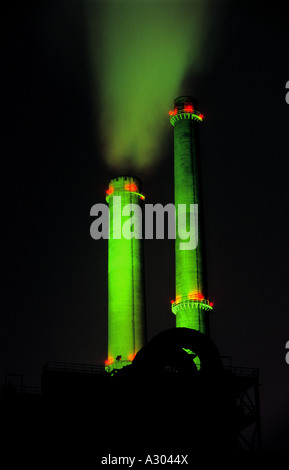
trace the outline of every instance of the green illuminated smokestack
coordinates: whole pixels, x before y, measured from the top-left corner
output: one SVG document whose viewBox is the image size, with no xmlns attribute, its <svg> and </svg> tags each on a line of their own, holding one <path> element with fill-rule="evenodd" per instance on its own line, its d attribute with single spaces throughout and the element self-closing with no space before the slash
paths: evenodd
<svg viewBox="0 0 289 470">
<path fill-rule="evenodd" d="M 108 358 L 106 362 L 106 370 L 119 369 L 131 363 L 135 355 L 142 347 L 146 341 L 145 298 L 142 229 L 142 223 L 141 208 L 144 197 L 141 193 L 141 182 L 134 177 L 124 176 L 111 179 L 107 193 L 107 201 L 109 205 L 110 221 L 108 247 Z M 134 208 L 131 204 L 138 206 Z"/>
<path fill-rule="evenodd" d="M 186 223 L 189 228 L 190 214 L 190 204 L 198 204 L 198 243 L 196 249 L 186 250 L 180 250 L 180 244 L 181 240 L 176 229 L 175 257 L 175 281 L 176 297 L 171 309 L 176 316 L 176 326 L 194 329 L 209 335 L 209 326 L 208 315 L 212 307 L 208 299 L 206 272 L 204 237 L 202 198 L 201 188 L 198 127 L 204 118 L 197 109 L 196 101 L 192 98 L 187 96 L 183 96 L 175 99 L 174 104 L 174 111 L 170 112 L 170 120 L 174 128 L 174 178 L 175 204 L 176 210 L 179 204 L 186 204 Z M 176 211 L 176 227 L 178 227 L 178 209 Z"/>
</svg>

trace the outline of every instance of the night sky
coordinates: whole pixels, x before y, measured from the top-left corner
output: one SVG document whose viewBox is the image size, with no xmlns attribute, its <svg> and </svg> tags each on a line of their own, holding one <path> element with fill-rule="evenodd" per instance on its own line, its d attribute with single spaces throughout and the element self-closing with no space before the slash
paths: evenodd
<svg viewBox="0 0 289 470">
<path fill-rule="evenodd" d="M 106 164 L 98 128 L 98 117 L 92 104 L 96 93 L 87 43 L 87 28 L 83 2 L 49 1 L 17 5 L 8 3 L 1 14 L 2 49 L 1 86 L 2 237 L 1 264 L 2 270 L 0 376 L 2 387 L 6 373 L 22 373 L 25 385 L 40 385 L 42 367 L 48 361 L 103 364 L 107 354 L 107 242 L 90 238 L 90 207 L 105 200 L 105 192 L 109 178 L 117 175 Z M 285 344 L 289 340 L 288 299 L 288 195 L 289 105 L 285 102 L 286 83 L 289 79 L 289 24 L 280 2 L 263 3 L 237 2 L 225 2 L 221 20 L 211 26 L 213 35 L 218 37 L 217 45 L 208 42 L 208 53 L 215 57 L 206 71 L 195 75 L 192 68 L 184 79 L 179 94 L 191 94 L 197 98 L 205 118 L 200 130 L 209 294 L 215 305 L 211 318 L 211 337 L 222 355 L 231 356 L 234 366 L 257 367 L 260 372 L 261 420 L 264 449 L 283 450 L 289 439 L 289 366 L 285 360 Z M 174 241 L 145 240 L 145 255 L 148 338 L 175 325 L 169 302 L 174 298 Z M 166 113 L 167 129 L 160 150 L 163 156 L 153 168 L 134 175 L 142 179 L 148 203 L 173 203 L 173 130 Z M 148 100 L 146 112 L 153 106 Z"/>
</svg>

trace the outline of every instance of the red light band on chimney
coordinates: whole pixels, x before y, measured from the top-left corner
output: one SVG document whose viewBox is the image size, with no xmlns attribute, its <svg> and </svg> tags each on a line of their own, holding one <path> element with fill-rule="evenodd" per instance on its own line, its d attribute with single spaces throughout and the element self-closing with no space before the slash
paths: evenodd
<svg viewBox="0 0 289 470">
<path fill-rule="evenodd" d="M 109 358 L 105 360 L 105 365 L 110 365 L 114 362 L 113 358 Z"/>
<path fill-rule="evenodd" d="M 107 191 L 106 189 L 106 194 L 109 196 L 114 192 L 114 188 L 112 187 L 110 187 Z"/>
<path fill-rule="evenodd" d="M 193 111 L 193 107 L 192 105 L 188 105 L 184 107 L 184 111 L 187 113 L 192 113 Z"/>
<path fill-rule="evenodd" d="M 138 188 L 136 184 L 132 183 L 125 185 L 124 188 L 125 190 L 133 192 L 137 192 Z"/>
<path fill-rule="evenodd" d="M 204 295 L 198 292 L 193 292 L 188 295 L 189 299 L 194 300 L 204 300 Z"/>
</svg>

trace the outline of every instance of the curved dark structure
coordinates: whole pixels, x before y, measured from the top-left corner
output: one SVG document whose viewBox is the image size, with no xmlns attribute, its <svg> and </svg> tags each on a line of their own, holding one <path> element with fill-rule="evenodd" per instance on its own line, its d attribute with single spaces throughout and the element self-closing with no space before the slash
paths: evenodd
<svg viewBox="0 0 289 470">
<path fill-rule="evenodd" d="M 134 367 L 141 371 L 152 374 L 167 370 L 188 373 L 197 373 L 197 368 L 194 361 L 195 357 L 198 357 L 200 362 L 200 373 L 214 373 L 220 371 L 222 367 L 221 361 L 218 350 L 212 341 L 205 335 L 198 331 L 187 328 L 173 328 L 165 331 L 158 334 L 146 345 L 138 352 L 133 362 Z"/>
</svg>

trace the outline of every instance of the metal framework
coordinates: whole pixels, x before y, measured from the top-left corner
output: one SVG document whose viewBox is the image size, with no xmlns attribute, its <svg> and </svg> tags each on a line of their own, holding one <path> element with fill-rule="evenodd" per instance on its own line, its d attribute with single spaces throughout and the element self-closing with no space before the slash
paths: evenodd
<svg viewBox="0 0 289 470">
<path fill-rule="evenodd" d="M 238 446 L 239 450 L 261 450 L 262 446 L 261 437 L 260 407 L 259 392 L 259 372 L 257 368 L 237 367 L 232 367 L 230 358 L 227 358 L 222 357 L 222 361 L 229 359 L 229 365 L 224 365 L 224 368 L 228 370 L 233 376 L 234 382 L 235 397 L 237 409 L 238 441 Z"/>
</svg>

